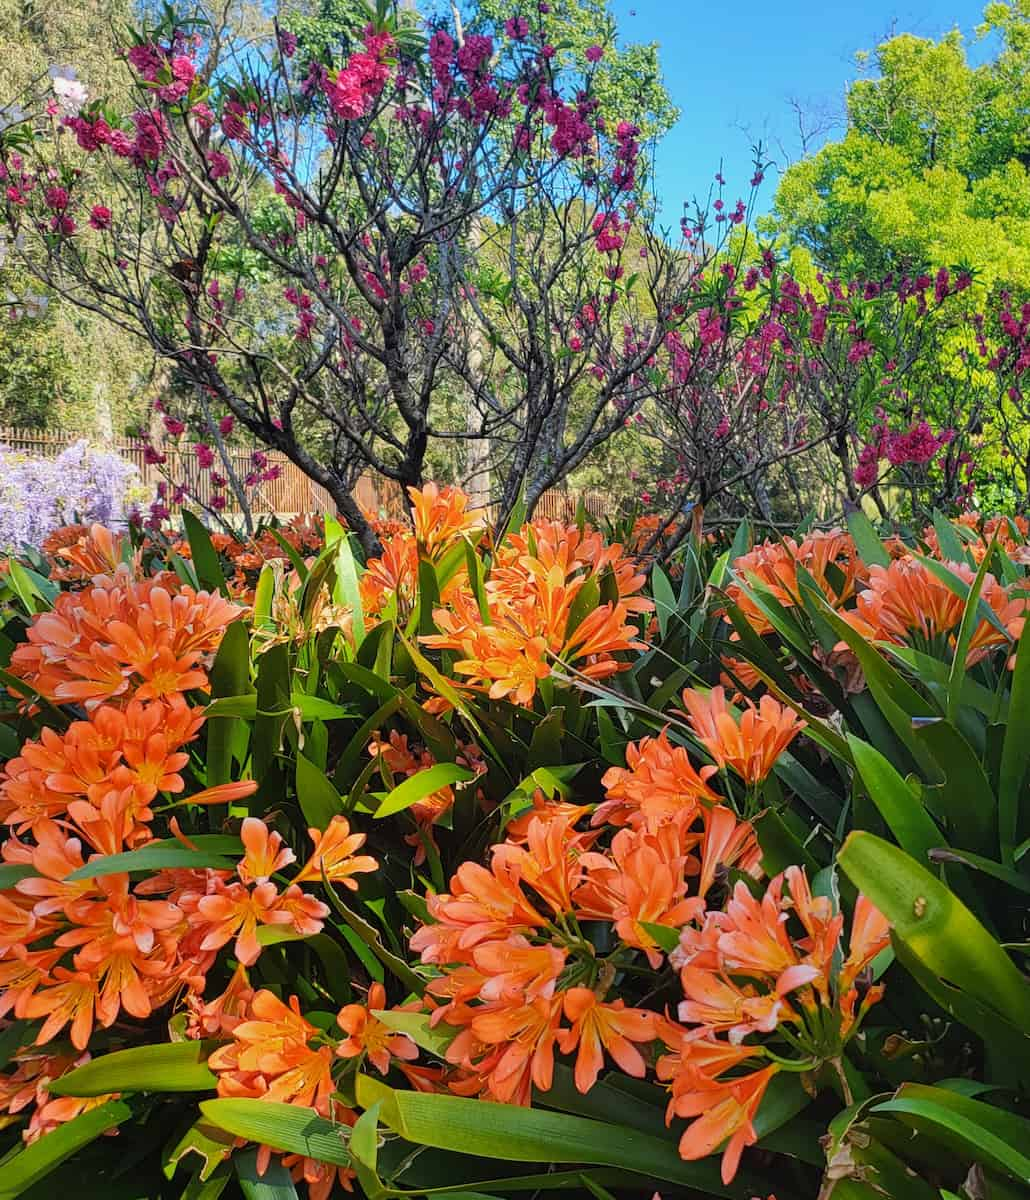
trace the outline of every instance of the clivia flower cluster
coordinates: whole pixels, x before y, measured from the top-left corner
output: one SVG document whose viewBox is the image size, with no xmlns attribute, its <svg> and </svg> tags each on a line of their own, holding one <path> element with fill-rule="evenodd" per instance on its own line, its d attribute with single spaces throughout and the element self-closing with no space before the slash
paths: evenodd
<svg viewBox="0 0 1030 1200">
<path fill-rule="evenodd" d="M 36 1103 L 24 1136 L 30 1141 L 102 1100 L 51 1099 L 46 1084 L 88 1058 L 96 1033 L 146 1018 L 179 997 L 201 1007 L 207 976 L 226 947 L 243 966 L 259 958 L 261 927 L 290 928 L 300 937 L 318 933 L 329 908 L 300 885 L 326 879 L 353 887 L 351 875 L 376 869 L 374 859 L 355 853 L 364 841 L 341 816 L 310 835 L 314 845 L 308 861 L 283 885 L 279 881 L 296 856 L 259 817 L 241 822 L 241 858 L 222 867 L 149 870 L 140 878 L 129 866 L 109 869 L 111 857 L 164 845 L 157 832 L 169 807 L 223 805 L 251 796 L 257 785 L 245 779 L 187 792 L 191 745 L 206 721 L 194 698 L 209 687 L 209 664 L 228 624 L 241 619 L 245 610 L 217 595 L 195 590 L 170 573 L 142 577 L 138 558 L 106 530 L 98 527 L 55 550 L 71 572 L 94 572 L 86 586 L 59 594 L 52 609 L 36 616 L 11 658 L 10 671 L 41 704 L 64 706 L 79 715 L 65 725 L 46 725 L 7 762 L 0 777 L 0 821 L 8 830 L 0 854 L 11 881 L 0 890 L 0 1012 L 40 1024 L 31 1041 L 14 1055 L 11 1072 L 0 1077 L 0 1100 L 10 1114 Z M 172 814 L 166 828 L 185 850 L 194 847 Z M 63 1034 L 71 1049 L 49 1049 Z"/>
<path fill-rule="evenodd" d="M 426 988 L 434 1028 L 455 1030 L 446 1051 L 447 1068 L 434 1084 L 459 1094 L 525 1105 L 552 1086 L 556 1053 L 573 1056 L 576 1089 L 589 1093 L 607 1062 L 638 1079 L 653 1071 L 671 1090 L 667 1117 L 691 1120 L 678 1143 L 684 1159 L 704 1158 L 724 1143 L 723 1180 L 733 1179 L 743 1148 L 755 1142 L 754 1118 L 770 1080 L 780 1071 L 817 1075 L 827 1063 L 847 1090 L 843 1050 L 882 991 L 869 985 L 868 966 L 888 941 L 888 924 L 863 897 L 857 901 L 848 956 L 839 953 L 845 918 L 827 897 L 812 897 L 804 871 L 795 867 L 763 885 L 759 850 L 751 823 L 739 820 L 710 785 L 716 766 L 697 768 L 666 732 L 627 748 L 627 768 L 612 768 L 604 778 L 607 799 L 597 807 L 536 799 L 492 850 L 488 867 L 467 861 L 455 873 L 448 892 L 427 897 L 430 921 L 415 933 L 410 945 L 436 973 Z M 676 1019 L 658 1009 L 625 1003 L 626 969 L 663 969 L 667 934 L 679 937 L 669 957 L 682 991 Z M 775 761 L 783 746 L 762 748 L 782 722 L 764 711 L 731 730 L 720 724 L 706 746 L 725 763 L 740 749 L 743 762 Z M 730 872 L 741 880 L 728 889 Z"/>
</svg>

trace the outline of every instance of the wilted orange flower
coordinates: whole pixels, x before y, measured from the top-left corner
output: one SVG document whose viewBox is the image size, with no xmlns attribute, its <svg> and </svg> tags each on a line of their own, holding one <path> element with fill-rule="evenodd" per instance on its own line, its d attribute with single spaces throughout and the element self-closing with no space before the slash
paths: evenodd
<svg viewBox="0 0 1030 1200">
<path fill-rule="evenodd" d="M 728 709 L 724 689 L 716 686 L 706 695 L 692 689 L 685 690 L 682 695 L 691 726 L 700 741 L 721 768 L 729 766 L 748 784 L 758 783 L 766 778 L 785 749 L 806 724 L 793 711 L 766 694 L 757 705 L 748 700 L 738 722 Z"/>
</svg>

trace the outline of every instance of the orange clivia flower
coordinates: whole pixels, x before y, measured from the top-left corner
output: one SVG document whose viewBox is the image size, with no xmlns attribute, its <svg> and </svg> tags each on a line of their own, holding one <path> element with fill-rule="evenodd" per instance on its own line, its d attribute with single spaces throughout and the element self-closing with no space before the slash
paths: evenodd
<svg viewBox="0 0 1030 1200">
<path fill-rule="evenodd" d="M 440 487 L 434 483 L 427 483 L 420 489 L 411 486 L 407 490 L 412 506 L 416 541 L 422 552 L 432 559 L 462 535 L 482 527 L 484 523 L 484 515 L 480 512 L 468 510 L 469 497 L 459 489 L 451 487 Z"/>
<path fill-rule="evenodd" d="M 885 567 L 875 565 L 870 568 L 868 586 L 858 594 L 855 609 L 841 615 L 868 639 L 911 645 L 931 653 L 954 649 L 965 606 L 965 598 L 919 560 L 907 555 L 891 562 Z M 1008 647 L 1019 637 L 1028 608 L 1028 598 L 1015 587 L 1009 590 L 988 573 L 982 580 L 981 601 L 993 611 L 996 621 L 992 622 L 985 618 L 977 622 L 970 641 L 966 665 L 971 666 L 997 647 Z M 946 563 L 946 568 L 968 587 L 976 575 L 967 563 Z"/>
<path fill-rule="evenodd" d="M 710 765 L 694 768 L 685 747 L 670 744 L 667 729 L 655 737 L 647 737 L 626 747 L 626 768 L 610 767 L 602 778 L 607 798 L 596 810 L 591 821 L 592 826 L 607 823 L 619 825 L 644 823 L 650 830 L 679 813 L 696 814 L 704 804 L 715 805 L 722 799 L 709 787 L 707 782 L 718 769 Z"/>
<path fill-rule="evenodd" d="M 418 1057 L 418 1047 L 405 1035 L 390 1028 L 376 1017 L 373 1010 L 383 1010 L 386 1006 L 385 987 L 376 981 L 370 986 L 366 1005 L 350 1004 L 341 1009 L 337 1016 L 337 1024 L 349 1036 L 336 1046 L 336 1054 L 346 1059 L 364 1054 L 380 1073 L 386 1076 L 393 1058 L 410 1061 Z"/>
<path fill-rule="evenodd" d="M 238 865 L 237 872 L 242 882 L 248 884 L 265 882 L 274 874 L 295 861 L 295 856 L 292 850 L 284 846 L 282 836 L 269 830 L 265 822 L 256 817 L 248 817 L 243 819 L 240 834 L 246 853 Z"/>
<path fill-rule="evenodd" d="M 747 701 L 738 722 L 728 708 L 724 688 L 716 686 L 707 695 L 689 688 L 681 694 L 691 726 L 701 743 L 721 768 L 729 766 L 748 784 L 760 783 L 769 775 L 779 757 L 806 724 L 793 711 L 770 696 L 763 696 L 758 705 Z"/>
<path fill-rule="evenodd" d="M 631 1076 L 642 1078 L 646 1072 L 646 1063 L 635 1043 L 648 1043 L 656 1039 L 658 1014 L 647 1010 L 627 1008 L 621 999 L 603 1004 L 592 988 L 574 987 L 564 992 L 564 1011 L 573 1026 L 559 1034 L 558 1044 L 563 1053 L 570 1053 L 578 1047 L 574 1076 L 577 1089 L 582 1093 L 588 1092 L 596 1082 L 603 1064 L 605 1050 L 621 1069 Z"/>
<path fill-rule="evenodd" d="M 124 571 L 75 593 L 60 593 L 51 611 L 38 614 L 27 631 L 26 639 L 11 655 L 10 671 L 31 684 L 41 695 L 55 702 L 83 703 L 88 709 L 106 701 L 122 704 L 131 699 L 165 699 L 184 691 L 208 686 L 204 661 L 216 649 L 226 626 L 244 611 L 219 596 L 160 579 L 134 580 Z"/>
<path fill-rule="evenodd" d="M 370 856 L 355 853 L 366 843 L 365 833 L 351 833 L 349 822 L 345 816 L 338 814 L 332 817 L 325 831 L 309 828 L 308 834 L 314 844 L 311 856 L 294 879 L 294 883 L 325 878 L 334 883 L 340 883 L 352 890 L 357 890 L 357 882 L 352 877 L 357 874 L 370 872 L 378 870 L 378 862 Z"/>
<path fill-rule="evenodd" d="M 755 1073 L 682 1094 L 673 1101 L 674 1113 L 680 1117 L 695 1118 L 684 1133 L 679 1144 L 679 1153 L 687 1162 L 705 1158 L 725 1142 L 721 1168 L 722 1182 L 728 1185 L 736 1175 L 743 1149 L 758 1141 L 753 1122 L 767 1087 L 779 1068 L 771 1065 Z"/>
</svg>

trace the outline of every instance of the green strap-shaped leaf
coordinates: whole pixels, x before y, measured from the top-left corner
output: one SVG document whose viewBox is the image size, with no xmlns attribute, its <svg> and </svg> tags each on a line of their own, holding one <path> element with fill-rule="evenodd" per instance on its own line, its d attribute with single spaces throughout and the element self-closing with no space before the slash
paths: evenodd
<svg viewBox="0 0 1030 1200">
<path fill-rule="evenodd" d="M 461 782 L 467 782 L 475 778 L 475 773 L 454 763 L 439 763 L 409 777 L 387 794 L 375 813 L 376 819 L 395 815 L 409 808 L 414 804 L 444 787 Z"/>
<path fill-rule="evenodd" d="M 575 1163 L 618 1167 L 647 1177 L 690 1186 L 714 1196 L 738 1196 L 762 1192 L 763 1184 L 741 1170 L 732 1189 L 722 1184 L 717 1161 L 686 1162 L 679 1158 L 673 1138 L 661 1139 L 627 1127 L 561 1113 L 455 1097 L 394 1090 L 367 1076 L 357 1077 L 357 1099 L 364 1108 L 379 1102 L 381 1121 L 399 1135 L 416 1144 L 485 1157 L 495 1161 Z"/>
<path fill-rule="evenodd" d="M 1030 986 L 999 944 L 948 887 L 899 848 L 865 831 L 851 833 L 838 855 L 838 863 L 854 883 L 877 906 L 891 924 L 895 935 L 933 974 L 966 991 L 1010 1021 L 1018 1029 L 1030 1032 Z"/>
<path fill-rule="evenodd" d="M 868 565 L 888 566 L 890 561 L 889 553 L 866 515 L 859 508 L 847 513 L 847 525 L 862 559 Z"/>
<path fill-rule="evenodd" d="M 64 1161 L 109 1130 L 119 1125 L 133 1115 L 130 1106 L 122 1100 L 108 1102 L 81 1114 L 49 1133 L 4 1162 L 0 1175 L 0 1200 L 12 1200 L 47 1176 Z"/>
<path fill-rule="evenodd" d="M 223 569 L 208 532 L 196 515 L 185 508 L 182 513 L 183 522 L 190 546 L 193 565 L 201 586 L 211 592 L 218 591 L 228 598 L 229 592 Z"/>
<path fill-rule="evenodd" d="M 202 1102 L 199 1107 L 205 1118 L 218 1127 L 234 1135 L 283 1152 L 299 1154 L 324 1162 L 347 1166 L 351 1164 L 348 1146 L 350 1131 L 349 1126 L 333 1123 L 319 1116 L 311 1109 L 270 1101 L 251 1099 L 216 1099 Z"/>
<path fill-rule="evenodd" d="M 184 1041 L 175 1043 L 139 1046 L 100 1056 L 58 1078 L 48 1085 L 51 1092 L 60 1095 L 87 1097 L 126 1092 L 193 1092 L 214 1090 L 218 1080 L 205 1063 L 214 1043 L 201 1041 Z"/>
<path fill-rule="evenodd" d="M 999 777 L 998 800 L 998 819 L 1000 848 L 1003 861 L 1012 866 L 1015 861 L 1014 849 L 1017 838 L 1021 798 L 1030 765 L 1030 621 L 1026 621 L 1020 637 L 1012 679 L 1008 724 L 1005 731 Z"/>
<path fill-rule="evenodd" d="M 334 599 L 339 604 L 346 604 L 352 610 L 352 634 L 356 648 L 360 646 L 365 636 L 363 607 L 360 592 L 356 562 L 349 536 L 342 536 L 336 545 Z"/>
<path fill-rule="evenodd" d="M 973 1119 L 968 1112 L 927 1099 L 899 1094 L 896 1098 L 877 1105 L 872 1111 L 879 1114 L 892 1113 L 917 1129 L 927 1129 L 935 1132 L 946 1140 L 950 1149 L 959 1148 L 975 1160 L 1001 1171 L 1026 1184 L 1030 1184 L 1030 1160 L 1019 1147 L 1007 1138 L 998 1135 L 993 1123 L 995 1115 L 990 1106 L 969 1100 L 966 1104 L 984 1112 L 982 1120 Z M 1024 1129 L 1021 1140 L 1024 1147 L 1027 1143 L 1028 1133 Z"/>
<path fill-rule="evenodd" d="M 923 806 L 919 797 L 888 760 L 877 749 L 849 733 L 847 740 L 859 775 L 870 797 L 897 841 L 917 862 L 925 864 L 930 850 L 942 845 L 943 836 Z"/>
<path fill-rule="evenodd" d="M 237 859 L 243 855 L 243 847 L 239 839 L 225 835 L 199 835 L 191 839 L 198 848 L 192 849 L 176 839 L 170 839 L 154 842 L 134 851 L 95 858 L 66 877 L 66 883 L 133 871 L 153 871 L 176 868 L 200 869 L 207 868 L 230 870 L 235 868 Z"/>
<path fill-rule="evenodd" d="M 344 812 L 344 805 L 338 792 L 321 769 L 302 754 L 298 754 L 296 765 L 296 788 L 298 801 L 305 820 L 310 827 L 325 831 L 333 816 Z"/>
<path fill-rule="evenodd" d="M 279 1161 L 271 1160 L 261 1174 L 257 1169 L 257 1150 L 249 1150 L 235 1156 L 233 1161 L 238 1181 L 245 1200 L 298 1200 L 298 1194 L 289 1172 Z"/>
<path fill-rule="evenodd" d="M 250 685 L 250 650 L 248 630 L 243 621 L 235 621 L 227 627 L 210 672 L 212 699 L 241 696 Z M 206 750 L 207 784 L 211 786 L 229 782 L 232 778 L 232 746 L 235 729 L 231 722 L 213 722 L 208 724 L 206 732 L 207 742 Z"/>
</svg>

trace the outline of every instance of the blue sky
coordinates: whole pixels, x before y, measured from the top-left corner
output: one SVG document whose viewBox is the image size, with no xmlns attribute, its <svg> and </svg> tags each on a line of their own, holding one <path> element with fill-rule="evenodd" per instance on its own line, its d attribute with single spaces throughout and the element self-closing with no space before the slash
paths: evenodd
<svg viewBox="0 0 1030 1200">
<path fill-rule="evenodd" d="M 658 43 L 667 88 L 682 113 L 678 126 L 664 139 L 658 153 L 657 180 L 663 218 L 672 223 L 679 217 L 683 198 L 705 193 L 722 160 L 729 199 L 745 194 L 750 176 L 750 144 L 761 137 L 777 159 L 800 157 L 801 145 L 790 101 L 797 98 L 815 119 L 836 119 L 839 126 L 846 83 L 855 77 L 854 51 L 872 48 L 893 30 L 933 38 L 957 26 L 972 44 L 973 30 L 982 17 L 983 0 L 822 0 L 737 0 L 733 3 L 695 3 L 689 0 L 611 0 L 622 39 Z M 770 206 L 776 175 L 773 170 L 761 190 L 759 209 Z M 983 47 L 969 46 L 974 61 L 983 56 Z"/>
</svg>

